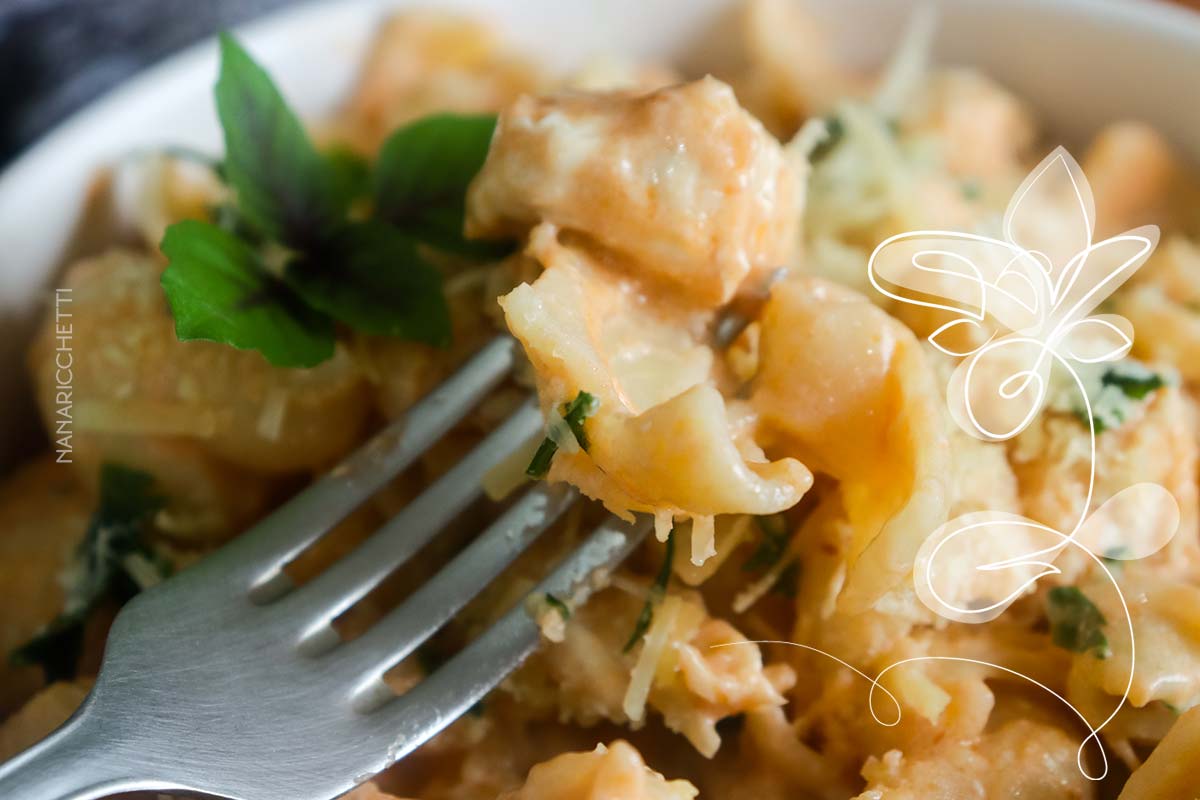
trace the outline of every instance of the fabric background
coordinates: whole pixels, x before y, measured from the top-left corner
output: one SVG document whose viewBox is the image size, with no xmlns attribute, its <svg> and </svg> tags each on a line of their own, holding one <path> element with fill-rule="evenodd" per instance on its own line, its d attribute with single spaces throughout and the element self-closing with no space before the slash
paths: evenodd
<svg viewBox="0 0 1200 800">
<path fill-rule="evenodd" d="M 64 117 L 144 67 L 218 30 L 241 22 L 294 0 L 0 0 L 0 165 L 7 162 Z"/>
</svg>

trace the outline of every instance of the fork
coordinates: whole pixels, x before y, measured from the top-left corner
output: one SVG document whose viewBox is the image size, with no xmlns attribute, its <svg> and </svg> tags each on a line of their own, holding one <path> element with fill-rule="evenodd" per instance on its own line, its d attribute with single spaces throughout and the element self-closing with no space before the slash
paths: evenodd
<svg viewBox="0 0 1200 800">
<path fill-rule="evenodd" d="M 235 541 L 129 602 L 113 623 L 99 676 L 85 703 L 58 731 L 0 767 L 0 798 L 7 800 L 91 800 L 114 792 L 144 790 L 202 792 L 239 800 L 331 800 L 398 761 L 468 710 L 538 647 L 539 631 L 527 601 L 547 593 L 582 604 L 594 587 L 596 574 L 616 567 L 646 535 L 651 522 L 640 515 L 632 525 L 609 517 L 494 624 L 407 692 L 397 696 L 383 681 L 384 674 L 450 620 L 578 499 L 577 491 L 564 485 L 534 484 L 449 563 L 358 638 L 342 642 L 332 622 L 436 536 L 446 524 L 480 496 L 484 473 L 538 434 L 544 422 L 531 397 L 476 448 L 361 545 L 303 586 L 294 586 L 282 568 L 414 460 L 466 414 L 512 370 L 517 342 L 504 334 L 491 341 L 441 385 L 347 459 Z"/>
</svg>

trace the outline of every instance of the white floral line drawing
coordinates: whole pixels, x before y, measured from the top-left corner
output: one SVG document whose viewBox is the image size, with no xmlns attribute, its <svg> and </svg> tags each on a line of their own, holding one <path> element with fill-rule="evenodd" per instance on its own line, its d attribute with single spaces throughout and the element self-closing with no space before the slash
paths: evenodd
<svg viewBox="0 0 1200 800">
<path fill-rule="evenodd" d="M 901 703 L 879 682 L 886 673 L 902 665 L 922 661 L 965 661 L 1011 674 L 1045 690 L 1069 707 L 1090 731 L 1077 750 L 1077 767 L 1086 778 L 1099 782 L 1108 774 L 1108 760 L 1098 736 L 1127 703 L 1136 668 L 1136 642 L 1127 602 L 1106 561 L 1145 558 L 1167 544 L 1179 526 L 1180 514 L 1176 499 L 1164 487 L 1142 482 L 1119 491 L 1089 516 L 1096 484 L 1096 416 L 1084 382 L 1074 365 L 1114 361 L 1127 355 L 1133 344 L 1132 325 L 1121 316 L 1090 313 L 1144 263 L 1158 242 L 1158 228 L 1146 226 L 1094 243 L 1094 201 L 1081 167 L 1065 149 L 1059 146 L 1034 168 L 1015 192 L 1003 217 L 1002 238 L 951 231 L 917 231 L 892 236 L 878 245 L 868 261 L 869 280 L 878 291 L 896 301 L 957 315 L 929 334 L 928 341 L 941 352 L 961 359 L 950 380 L 946 396 L 951 416 L 964 432 L 988 442 L 1004 442 L 1027 428 L 1044 408 L 1052 368 L 1056 365 L 1069 376 L 1082 402 L 1089 438 L 1089 466 L 1086 496 L 1069 533 L 1008 512 L 969 512 L 944 524 L 927 536 L 915 561 L 913 579 L 918 598 L 936 614 L 957 622 L 982 623 L 994 619 L 1042 578 L 1062 573 L 1053 561 L 1070 545 L 1080 549 L 1100 568 L 1119 599 L 1129 639 L 1130 665 L 1124 692 L 1111 713 L 1095 727 L 1063 696 L 1033 678 L 997 663 L 938 655 L 908 658 L 886 666 L 873 678 L 838 657 L 810 645 L 788 642 L 754 642 L 789 645 L 825 655 L 870 681 L 869 708 L 876 721 L 888 727 L 900 722 Z M 875 690 L 882 689 L 896 707 L 896 719 L 885 723 L 875 712 Z M 1100 774 L 1089 773 L 1083 755 L 1093 740 L 1102 763 Z"/>
</svg>

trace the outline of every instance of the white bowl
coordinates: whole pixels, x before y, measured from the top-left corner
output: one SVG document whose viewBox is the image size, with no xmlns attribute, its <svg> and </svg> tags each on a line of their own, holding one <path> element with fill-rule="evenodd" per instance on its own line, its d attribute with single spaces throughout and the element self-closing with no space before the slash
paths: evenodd
<svg viewBox="0 0 1200 800">
<path fill-rule="evenodd" d="M 948 0 L 940 4 L 936 52 L 939 60 L 977 66 L 1031 101 L 1054 136 L 1069 144 L 1114 118 L 1141 118 L 1157 126 L 1194 161 L 1200 161 L 1200 102 L 1200 14 L 1147 0 Z M 141 147 L 174 144 L 215 151 L 220 141 L 210 94 L 217 70 L 216 46 L 210 40 L 172 57 L 79 112 L 13 163 L 0 178 L 0 423 L 0 471 L 36 438 L 23 355 L 43 297 L 63 260 L 96 170 Z M 495 22 L 511 41 L 539 60 L 563 70 L 596 53 L 665 58 L 694 42 L 732 0 L 595 0 L 586 3 L 557 0 L 444 0 L 436 5 L 469 10 Z M 303 115 L 313 118 L 331 110 L 349 87 L 379 19 L 392 9 L 432 3 L 397 0 L 323 0 L 275 13 L 239 31 L 249 48 L 262 60 Z M 855 65 L 878 63 L 893 45 L 913 4 L 912 0 L 808 0 L 815 14 L 826 24 L 838 52 Z"/>
</svg>

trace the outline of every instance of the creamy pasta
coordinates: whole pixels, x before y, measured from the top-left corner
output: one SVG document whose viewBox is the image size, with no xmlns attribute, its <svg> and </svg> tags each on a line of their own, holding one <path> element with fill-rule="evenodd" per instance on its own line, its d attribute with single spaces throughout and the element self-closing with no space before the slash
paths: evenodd
<svg viewBox="0 0 1200 800">
<path fill-rule="evenodd" d="M 669 64 L 598 60 L 578 74 L 554 74 L 477 22 L 439 13 L 402 14 L 384 24 L 344 107 L 311 127 L 321 147 L 382 165 L 393 129 L 438 114 L 495 114 L 494 128 L 458 199 L 422 218 L 420 185 L 407 206 L 379 194 L 344 204 L 347 231 L 395 224 L 418 243 L 401 251 L 434 274 L 446 316 L 445 338 L 377 322 L 388 310 L 313 300 L 292 257 L 318 258 L 306 237 L 264 226 L 223 176 L 172 153 L 123 162 L 98 184 L 119 220 L 104 248 L 66 266 L 60 283 L 74 292 L 74 463 L 39 456 L 0 485 L 0 647 L 20 657 L 0 664 L 0 759 L 16 753 L 64 721 L 88 692 L 112 615 L 131 594 L 229 540 L 407 409 L 495 333 L 510 332 L 525 356 L 517 372 L 442 442 L 288 570 L 301 583 L 343 555 L 462 456 L 534 391 L 546 419 L 546 443 L 509 458 L 488 476 L 488 495 L 500 502 L 531 475 L 576 486 L 589 500 L 573 509 L 436 639 L 388 675 L 401 693 L 513 604 L 606 513 L 653 515 L 656 533 L 582 605 L 551 596 L 525 601 L 546 636 L 542 648 L 471 712 L 398 764 L 346 796 L 358 800 L 547 800 L 1120 798 L 1190 798 L 1200 744 L 1200 518 L 1197 466 L 1200 353 L 1200 181 L 1165 139 L 1143 122 L 1117 122 L 1097 132 L 1081 163 L 1094 195 L 1099 236 L 1157 224 L 1162 242 L 1146 266 L 1105 303 L 1136 329 L 1131 353 L 1084 369 L 1078 388 L 1056 371 L 1046 408 L 1012 439 L 968 436 L 950 413 L 958 348 L 980 347 L 1000 328 L 996 318 L 940 336 L 953 310 L 919 306 L 873 291 L 867 263 L 887 237 L 922 227 L 996 236 L 1009 198 L 1051 142 L 1026 103 L 984 74 L 912 61 L 917 37 L 884 75 L 841 68 L 814 22 L 784 0 L 750 0 L 734 12 L 705 61 Z M 914 587 L 923 545 L 940 525 L 984 512 L 1031 520 L 1035 528 L 968 551 L 981 565 L 1041 547 L 1040 529 L 1068 531 L 1126 488 L 1143 482 L 1164 487 L 1179 507 L 1178 533 L 1153 554 L 1054 550 L 1041 579 L 1020 584 L 1001 614 L 980 626 L 938 615 Z M 186 219 L 220 227 L 313 312 L 328 314 L 328 352 L 309 366 L 279 365 L 265 346 L 181 339 L 168 242 Z M 453 543 L 427 550 L 337 623 L 343 637 L 356 636 L 457 548 Z M 43 425 L 53 438 L 57 405 L 54 319 L 47 317 L 28 354 Z M 96 550 L 113 523 L 110 490 L 121 475 L 145 476 L 155 493 L 119 525 L 142 538 Z M 990 597 L 1012 577 L 983 571 L 949 584 L 962 602 Z M 467 139 L 442 138 L 419 180 L 449 183 L 461 165 L 438 162 Z M 1071 236 L 1046 198 L 1037 233 L 1066 248 Z M 1115 536 L 1149 542 L 1161 517 L 1122 518 Z M 926 296 L 950 292 L 953 276 L 928 277 Z"/>
</svg>

